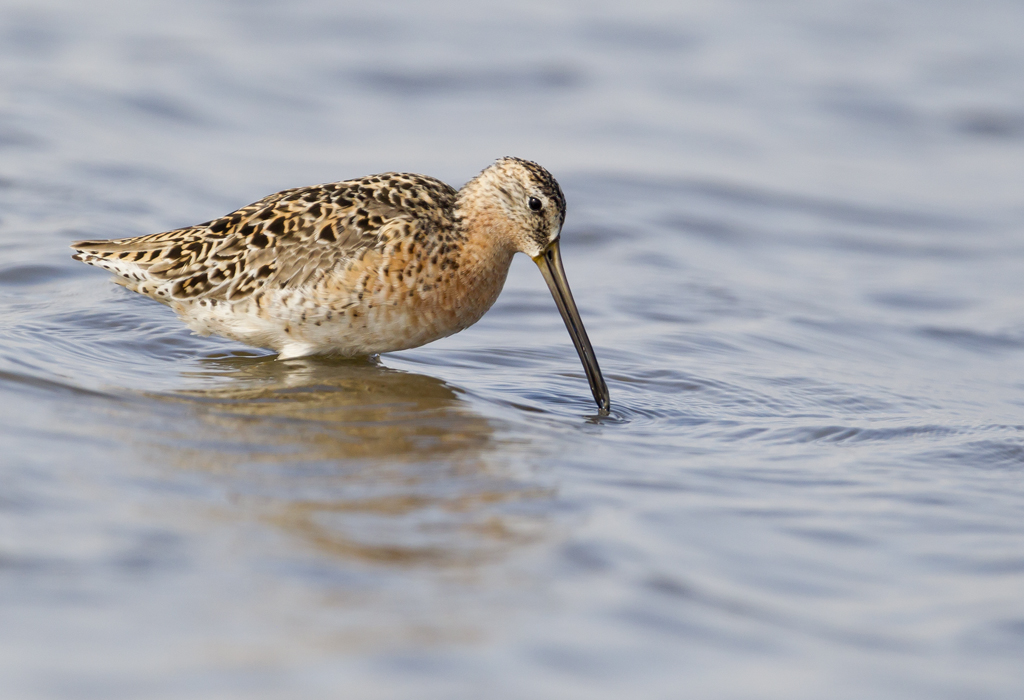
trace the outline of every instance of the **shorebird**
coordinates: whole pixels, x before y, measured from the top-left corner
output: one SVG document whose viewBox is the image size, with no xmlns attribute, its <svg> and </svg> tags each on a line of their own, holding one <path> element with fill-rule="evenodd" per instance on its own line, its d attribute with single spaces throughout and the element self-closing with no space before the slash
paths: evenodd
<svg viewBox="0 0 1024 700">
<path fill-rule="evenodd" d="M 278 351 L 280 360 L 313 355 L 358 357 L 413 348 L 459 332 L 479 320 L 498 298 L 515 252 L 525 253 L 538 265 L 569 331 L 601 413 L 609 411 L 609 393 L 568 284 L 562 264 L 559 243 L 567 206 L 559 184 L 544 167 L 527 160 L 507 156 L 497 161 L 457 191 L 434 177 L 405 173 L 388 173 L 278 192 L 220 218 L 186 228 L 125 239 L 76 241 L 74 259 L 114 272 L 116 283 L 170 306 L 193 331 L 201 335 L 217 334 L 249 345 Z"/>
</svg>

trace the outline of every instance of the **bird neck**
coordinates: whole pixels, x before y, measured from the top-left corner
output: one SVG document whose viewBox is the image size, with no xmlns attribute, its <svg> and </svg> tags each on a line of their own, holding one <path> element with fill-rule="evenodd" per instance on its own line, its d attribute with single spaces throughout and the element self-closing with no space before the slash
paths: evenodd
<svg viewBox="0 0 1024 700">
<path fill-rule="evenodd" d="M 463 237 L 459 259 L 460 271 L 466 276 L 478 278 L 488 278 L 497 275 L 503 280 L 511 263 L 512 258 L 517 251 L 510 241 L 504 228 L 508 223 L 503 217 L 490 215 L 486 212 L 474 212 L 473 216 L 465 218 L 459 227 Z"/>
<path fill-rule="evenodd" d="M 458 193 L 453 212 L 456 228 L 464 239 L 466 251 L 473 254 L 482 261 L 504 261 L 507 267 L 517 249 L 513 234 L 513 225 L 495 193 L 493 185 L 483 179 L 487 171 L 465 185 Z"/>
</svg>

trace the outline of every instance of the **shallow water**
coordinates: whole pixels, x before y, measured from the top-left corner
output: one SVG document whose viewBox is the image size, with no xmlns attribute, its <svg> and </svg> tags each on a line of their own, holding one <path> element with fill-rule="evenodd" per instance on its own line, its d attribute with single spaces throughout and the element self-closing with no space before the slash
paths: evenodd
<svg viewBox="0 0 1024 700">
<path fill-rule="evenodd" d="M 1019 3 L 886 2 L 542 3 L 504 8 L 413 3 L 47 2 L 0 4 L 0 435 L 0 695 L 13 698 L 621 698 L 1018 698 L 1024 690 L 1024 94 L 1024 10 Z M 144 234 L 210 219 L 279 189 L 388 170 L 426 172 L 458 185 L 506 153 L 538 160 L 560 179 L 570 206 L 562 241 L 568 276 L 611 389 L 613 414 L 599 418 L 570 340 L 534 265 L 518 259 L 498 305 L 474 328 L 429 346 L 364 362 L 283 361 L 224 340 L 192 337 L 167 309 L 108 283 L 105 272 L 70 261 L 69 241 Z"/>
</svg>

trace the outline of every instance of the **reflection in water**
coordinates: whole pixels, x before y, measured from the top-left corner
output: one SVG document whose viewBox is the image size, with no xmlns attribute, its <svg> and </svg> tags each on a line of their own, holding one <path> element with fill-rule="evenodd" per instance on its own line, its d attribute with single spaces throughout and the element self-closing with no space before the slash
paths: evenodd
<svg viewBox="0 0 1024 700">
<path fill-rule="evenodd" d="M 216 386 L 155 397 L 163 401 L 186 405 L 198 421 L 190 421 L 185 435 L 164 435 L 160 441 L 176 465 L 225 477 L 240 509 L 285 530 L 330 558 L 389 565 L 466 566 L 501 557 L 509 548 L 539 539 L 545 524 L 529 504 L 552 497 L 549 490 L 515 480 L 501 442 L 495 439 L 493 422 L 472 412 L 455 390 L 437 378 L 390 369 L 376 362 L 309 359 L 278 361 L 268 357 L 231 356 L 205 361 L 203 369 L 188 376 Z"/>
</svg>

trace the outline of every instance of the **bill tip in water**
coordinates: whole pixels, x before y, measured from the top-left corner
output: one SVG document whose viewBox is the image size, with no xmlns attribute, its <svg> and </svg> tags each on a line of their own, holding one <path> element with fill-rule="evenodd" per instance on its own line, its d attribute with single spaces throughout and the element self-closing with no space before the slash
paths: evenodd
<svg viewBox="0 0 1024 700">
<path fill-rule="evenodd" d="M 609 392 L 570 289 L 561 260 L 559 241 L 557 237 L 548 244 L 541 254 L 533 258 L 544 278 L 554 299 L 582 363 L 600 414 L 607 415 L 610 408 Z"/>
</svg>

